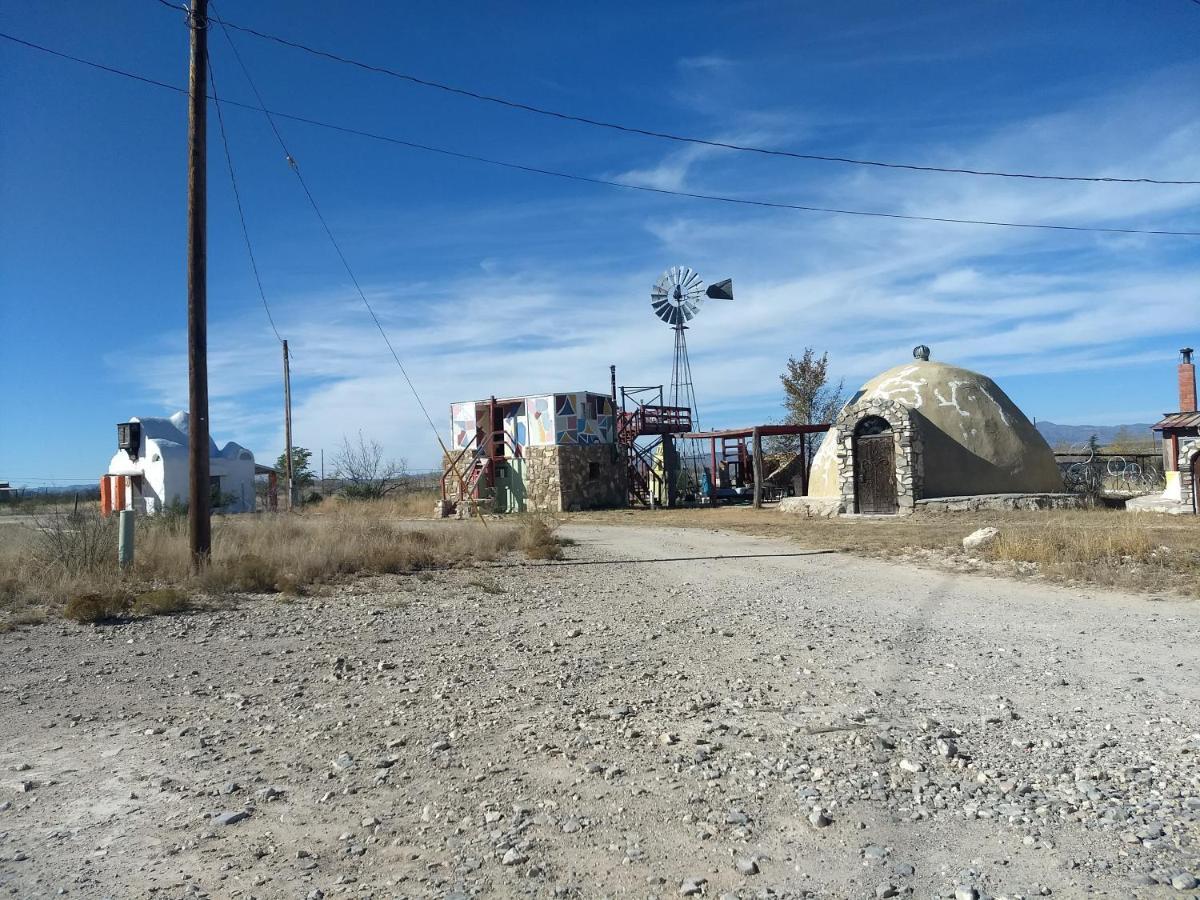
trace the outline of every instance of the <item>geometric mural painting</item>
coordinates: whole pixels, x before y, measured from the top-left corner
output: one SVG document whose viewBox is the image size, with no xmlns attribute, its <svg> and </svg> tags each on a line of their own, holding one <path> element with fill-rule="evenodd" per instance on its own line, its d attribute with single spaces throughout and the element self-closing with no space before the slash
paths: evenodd
<svg viewBox="0 0 1200 900">
<path fill-rule="evenodd" d="M 612 444 L 615 440 L 613 405 L 610 396 L 586 392 L 576 392 L 503 401 L 501 408 L 507 441 L 518 447 L 585 444 Z M 477 414 L 486 416 L 488 401 L 454 403 L 451 408 L 453 448 L 458 449 L 468 446 L 475 439 Z"/>
</svg>

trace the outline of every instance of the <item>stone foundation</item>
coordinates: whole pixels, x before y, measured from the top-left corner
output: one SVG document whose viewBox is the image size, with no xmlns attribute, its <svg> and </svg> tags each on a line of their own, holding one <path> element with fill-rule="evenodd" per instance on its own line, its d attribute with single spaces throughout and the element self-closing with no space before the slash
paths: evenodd
<svg viewBox="0 0 1200 900">
<path fill-rule="evenodd" d="M 1078 495 L 1069 493 L 1010 493 L 1008 494 L 989 494 L 921 499 L 916 501 L 914 510 L 932 513 L 945 512 L 964 512 L 1020 510 L 1067 509 L 1081 508 L 1085 505 L 1083 498 Z"/>
</svg>

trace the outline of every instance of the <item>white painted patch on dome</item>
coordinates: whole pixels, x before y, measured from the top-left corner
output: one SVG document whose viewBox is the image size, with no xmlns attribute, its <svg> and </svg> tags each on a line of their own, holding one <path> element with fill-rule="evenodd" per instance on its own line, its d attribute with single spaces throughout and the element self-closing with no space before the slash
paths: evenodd
<svg viewBox="0 0 1200 900">
<path fill-rule="evenodd" d="M 981 387 L 982 392 L 995 407 L 1003 423 L 1007 426 L 1010 424 L 1007 416 L 1002 406 L 996 398 L 991 395 L 985 388 Z"/>
<path fill-rule="evenodd" d="M 952 380 L 947 383 L 950 390 L 950 397 L 946 398 L 938 388 L 933 389 L 934 396 L 937 401 L 939 406 L 953 408 L 960 416 L 969 418 L 971 414 L 969 411 L 962 409 L 957 396 L 958 390 L 965 382 Z"/>
<path fill-rule="evenodd" d="M 921 388 L 927 384 L 926 379 L 913 379 L 908 377 L 918 370 L 916 366 L 911 366 L 897 372 L 876 386 L 871 392 L 872 396 L 897 402 L 916 409 L 921 408 L 923 401 Z M 912 395 L 906 398 L 905 394 Z"/>
</svg>

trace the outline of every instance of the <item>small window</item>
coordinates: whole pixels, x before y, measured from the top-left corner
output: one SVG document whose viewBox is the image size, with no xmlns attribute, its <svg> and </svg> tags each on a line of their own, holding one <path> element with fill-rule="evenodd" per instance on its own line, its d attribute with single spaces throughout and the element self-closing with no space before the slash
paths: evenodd
<svg viewBox="0 0 1200 900">
<path fill-rule="evenodd" d="M 595 479 L 599 477 L 600 473 L 600 467 L 598 462 L 592 461 L 588 463 L 588 475 L 589 479 Z"/>
</svg>

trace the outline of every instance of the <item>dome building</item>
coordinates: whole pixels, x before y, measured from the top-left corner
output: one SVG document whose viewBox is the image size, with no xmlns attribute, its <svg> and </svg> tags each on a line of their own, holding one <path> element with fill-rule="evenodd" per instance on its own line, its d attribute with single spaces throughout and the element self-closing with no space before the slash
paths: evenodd
<svg viewBox="0 0 1200 900">
<path fill-rule="evenodd" d="M 990 498 L 995 506 L 1046 506 L 1066 504 L 1062 479 L 1050 447 L 1029 420 L 990 378 L 969 370 L 929 360 L 929 348 L 919 346 L 911 362 L 892 368 L 866 382 L 841 410 L 814 458 L 804 508 L 811 513 L 905 514 L 936 499 L 1004 495 Z"/>
</svg>

